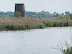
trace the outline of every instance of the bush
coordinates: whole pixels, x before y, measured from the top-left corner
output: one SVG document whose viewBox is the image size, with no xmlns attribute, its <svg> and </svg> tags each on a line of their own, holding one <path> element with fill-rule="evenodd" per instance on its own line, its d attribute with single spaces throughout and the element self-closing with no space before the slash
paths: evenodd
<svg viewBox="0 0 72 54">
<path fill-rule="evenodd" d="M 69 15 L 72 20 L 72 14 Z"/>
<path fill-rule="evenodd" d="M 15 12 L 14 17 L 21 17 L 21 13 L 19 12 Z"/>
</svg>

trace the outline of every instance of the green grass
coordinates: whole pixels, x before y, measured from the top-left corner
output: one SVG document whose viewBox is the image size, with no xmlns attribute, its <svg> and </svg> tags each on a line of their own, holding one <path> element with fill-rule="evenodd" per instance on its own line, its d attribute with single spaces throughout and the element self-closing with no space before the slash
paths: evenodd
<svg viewBox="0 0 72 54">
<path fill-rule="evenodd" d="M 29 24 L 19 25 L 15 25 L 11 24 L 13 25 L 7 24 L 1 24 L 0 26 L 0 30 L 21 30 L 34 29 L 42 29 L 46 27 L 63 27 L 72 26 L 72 23 L 64 22 L 44 22 L 41 24 Z"/>
<path fill-rule="evenodd" d="M 72 26 L 72 23 L 66 22 L 45 22 L 44 20 L 43 25 L 44 23 L 45 27 L 63 27 Z"/>
<path fill-rule="evenodd" d="M 40 29 L 43 29 L 44 27 L 44 25 L 42 24 L 38 25 L 30 24 L 18 25 L 12 25 L 6 24 L 8 25 L 0 25 L 0 30 L 21 30 L 34 29 L 38 29 L 36 28 Z"/>
</svg>

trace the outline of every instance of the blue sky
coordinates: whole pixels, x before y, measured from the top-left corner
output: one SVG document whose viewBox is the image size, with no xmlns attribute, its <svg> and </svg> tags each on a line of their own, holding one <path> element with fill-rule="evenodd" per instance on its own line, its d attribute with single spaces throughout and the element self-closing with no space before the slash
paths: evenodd
<svg viewBox="0 0 72 54">
<path fill-rule="evenodd" d="M 13 7 L 15 7 L 15 3 L 24 3 L 25 5 L 25 10 L 28 11 L 39 12 L 43 10 L 46 11 L 53 13 L 55 11 L 59 13 L 66 12 L 64 11 L 68 11 L 72 12 L 72 0 L 0 0 L 0 11 L 6 11 L 4 12 L 9 11 L 13 11 L 13 13 L 15 8 Z"/>
</svg>

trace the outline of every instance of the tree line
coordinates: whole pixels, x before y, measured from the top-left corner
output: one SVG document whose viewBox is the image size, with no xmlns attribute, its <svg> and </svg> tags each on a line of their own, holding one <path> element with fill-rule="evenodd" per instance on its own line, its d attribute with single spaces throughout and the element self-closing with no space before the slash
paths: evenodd
<svg viewBox="0 0 72 54">
<path fill-rule="evenodd" d="M 60 14 L 56 12 L 52 13 L 43 11 L 39 12 L 36 12 L 26 11 L 26 16 L 36 18 L 48 18 L 61 17 L 68 17 L 68 16 L 72 17 L 72 14 L 68 11 L 65 12 Z M 7 11 L 9 12 L 4 12 L 0 11 L 0 17 L 14 17 L 14 12 L 11 12 Z"/>
</svg>

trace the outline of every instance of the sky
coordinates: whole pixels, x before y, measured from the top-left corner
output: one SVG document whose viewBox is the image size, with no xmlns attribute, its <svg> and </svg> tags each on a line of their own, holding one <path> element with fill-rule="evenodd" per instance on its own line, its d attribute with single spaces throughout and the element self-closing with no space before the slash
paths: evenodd
<svg viewBox="0 0 72 54">
<path fill-rule="evenodd" d="M 67 11 L 68 11 L 72 12 L 72 0 L 0 0 L 0 11 L 4 11 L 5 12 L 10 11 L 14 12 L 15 8 L 15 3 L 24 3 L 25 5 L 25 10 L 28 11 L 37 12 L 44 11 L 51 12 L 52 13 L 56 11 L 56 12 L 61 13 Z"/>
</svg>

